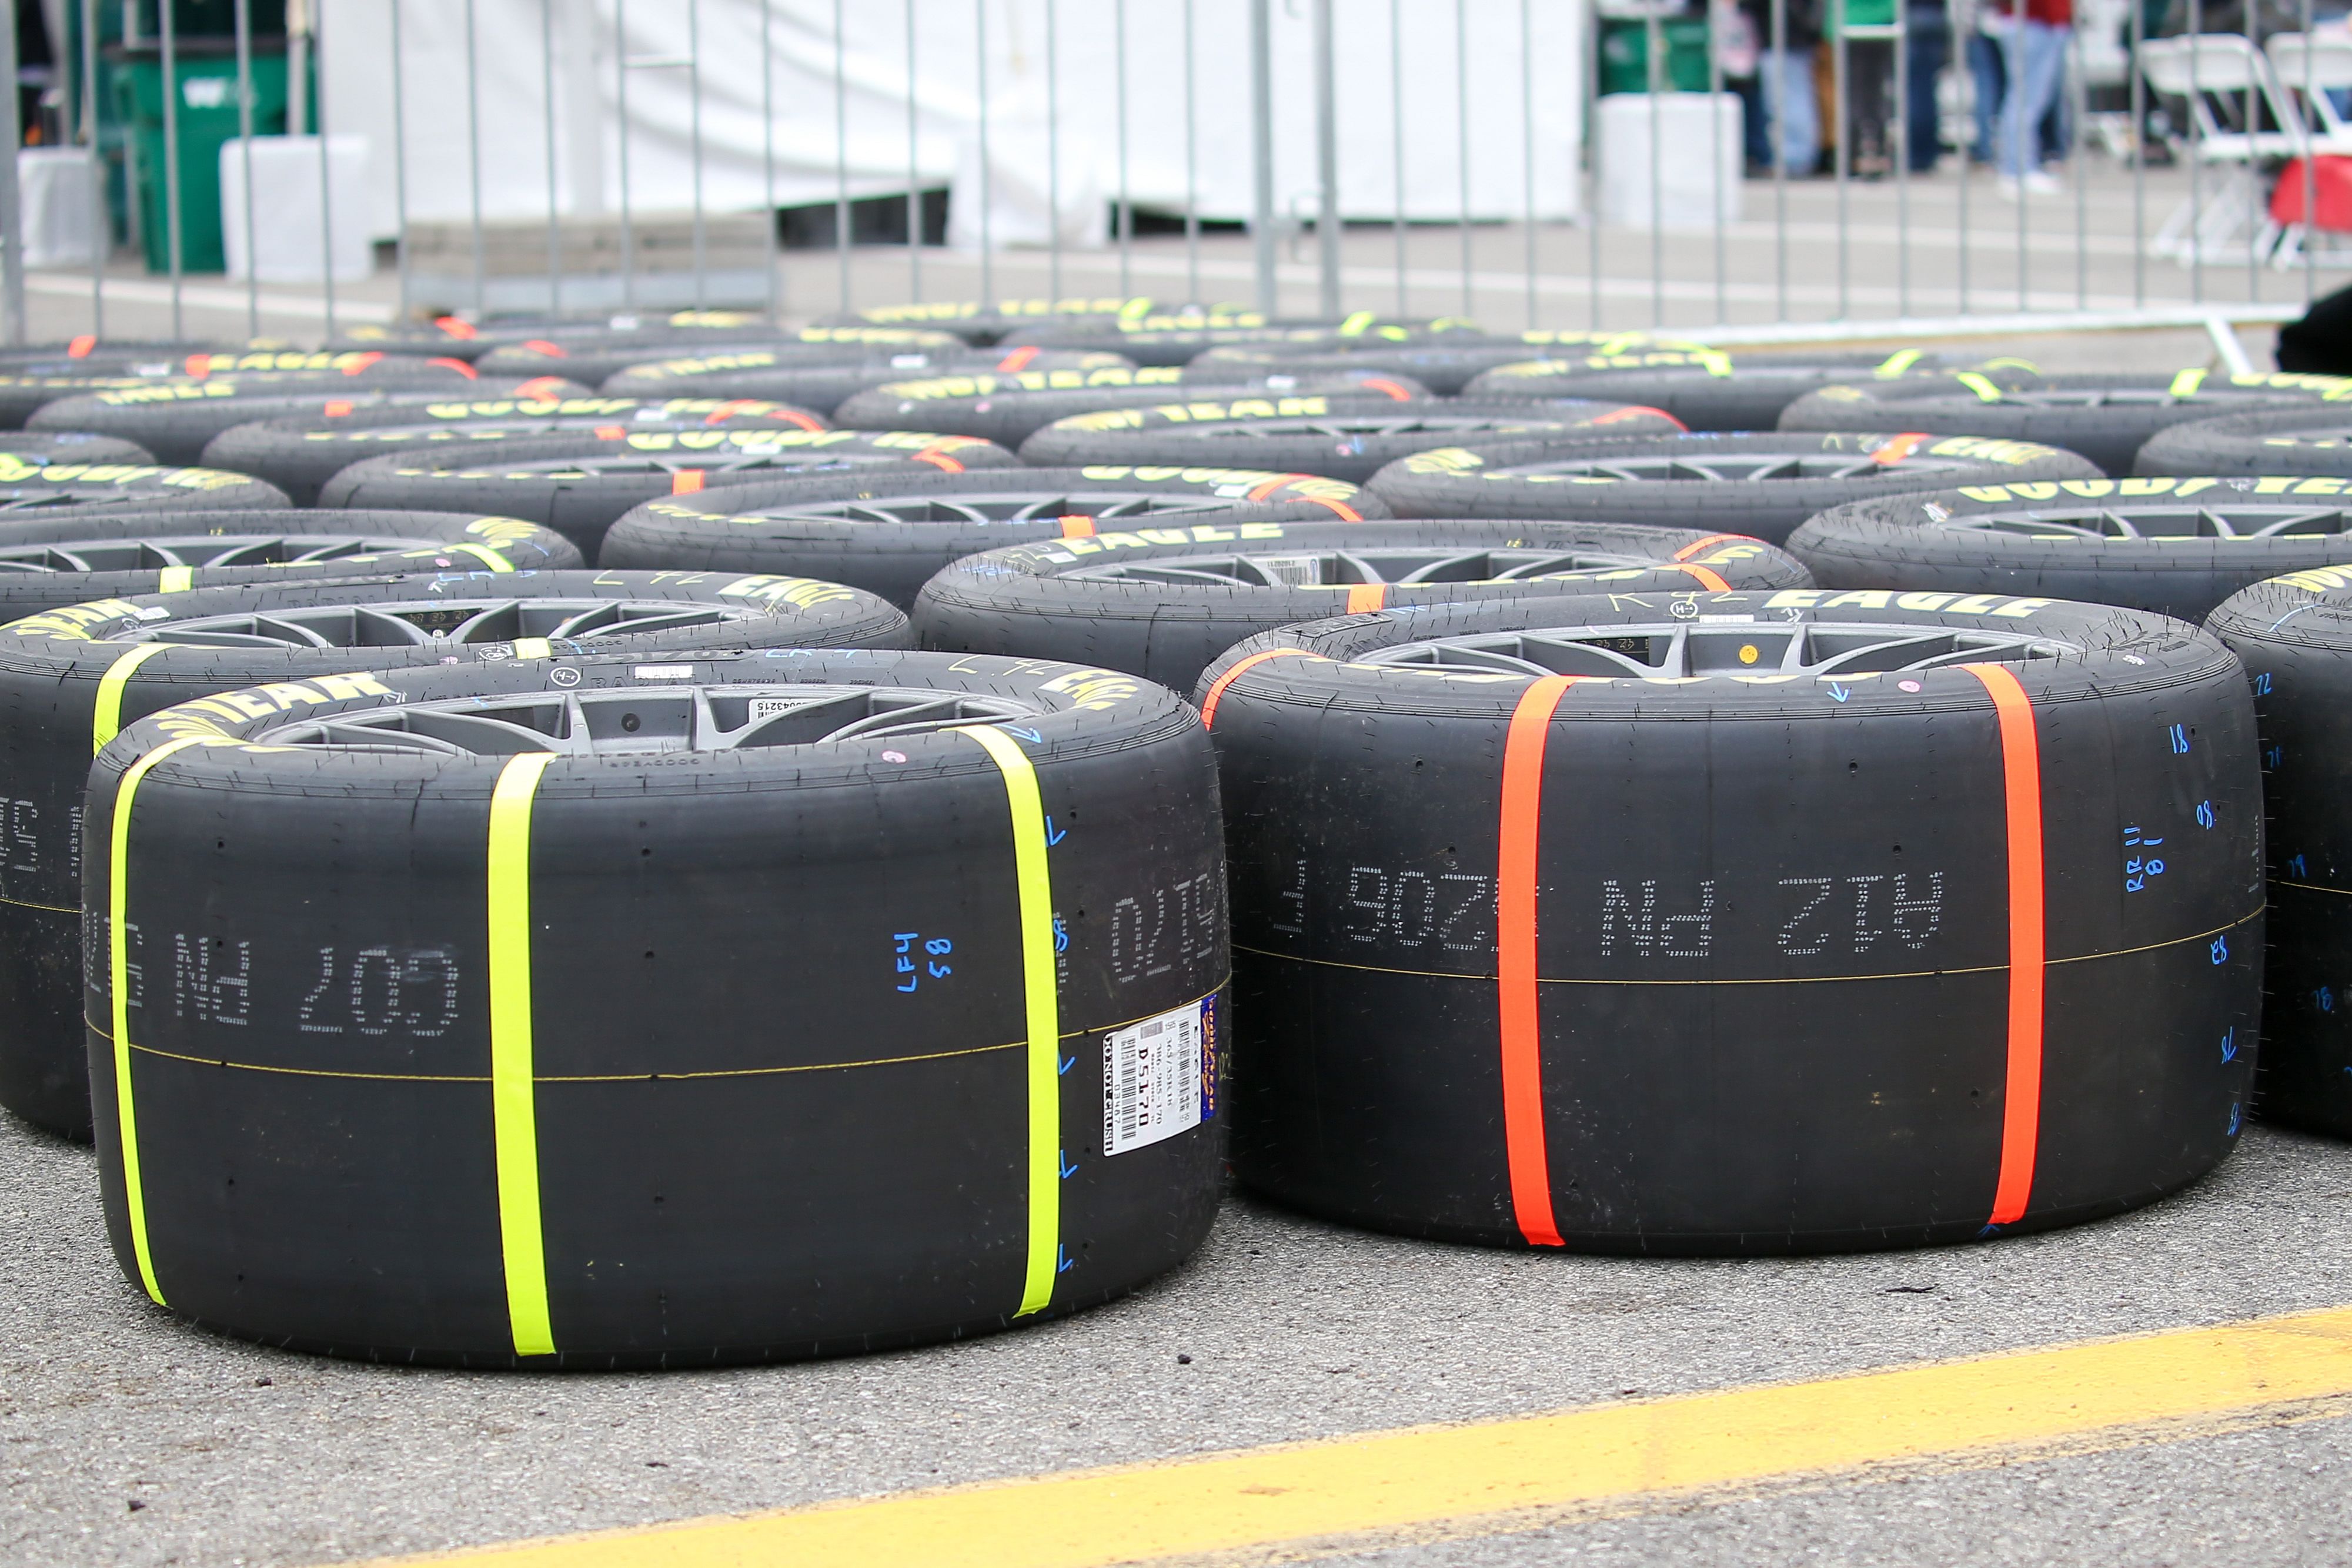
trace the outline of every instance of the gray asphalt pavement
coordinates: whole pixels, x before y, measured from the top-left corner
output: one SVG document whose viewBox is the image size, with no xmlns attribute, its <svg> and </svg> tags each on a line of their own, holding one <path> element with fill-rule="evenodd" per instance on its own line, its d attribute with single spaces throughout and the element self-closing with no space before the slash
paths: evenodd
<svg viewBox="0 0 2352 1568">
<path fill-rule="evenodd" d="M 122 1281 L 104 1249 L 92 1156 L 0 1117 L 0 1562 L 51 1564 L 291 1564 L 419 1551 L 1435 1421 L 1531 1412 L 1627 1394 L 1694 1391 L 2352 1302 L 2344 1215 L 2352 1195 L 2352 1146 L 2256 1129 L 2214 1179 L 2152 1209 L 2070 1233 L 1939 1251 L 1768 1261 L 1645 1260 L 1496 1253 L 1344 1231 L 1236 1199 L 1197 1261 L 1125 1302 L 1062 1323 L 922 1352 L 793 1366 L 667 1375 L 502 1375 L 417 1371 L 317 1360 L 215 1338 L 176 1325 Z M 1356 1559 L 1383 1564 L 1785 1561 L 2288 1564 L 2345 1560 L 2352 1427 L 2321 1420 L 2158 1447 L 1565 1526 L 1531 1536 L 1395 1548 Z"/>
</svg>

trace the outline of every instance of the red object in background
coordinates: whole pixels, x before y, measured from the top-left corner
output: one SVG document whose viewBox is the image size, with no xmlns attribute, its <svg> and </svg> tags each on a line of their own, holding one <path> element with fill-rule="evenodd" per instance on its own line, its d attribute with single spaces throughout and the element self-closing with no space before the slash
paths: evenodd
<svg viewBox="0 0 2352 1568">
<path fill-rule="evenodd" d="M 2311 160 L 2310 183 L 2316 213 L 2310 225 L 2323 231 L 2352 233 L 2352 157 L 2320 155 Z M 2268 213 L 2273 222 L 2283 225 L 2305 223 L 2305 160 L 2291 160 L 2281 172 L 2271 195 Z"/>
</svg>

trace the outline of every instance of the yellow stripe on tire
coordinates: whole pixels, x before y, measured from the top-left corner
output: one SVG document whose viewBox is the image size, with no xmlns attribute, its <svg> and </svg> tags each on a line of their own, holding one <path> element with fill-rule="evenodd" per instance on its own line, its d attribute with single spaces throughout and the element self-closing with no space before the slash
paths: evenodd
<svg viewBox="0 0 2352 1568">
<path fill-rule="evenodd" d="M 140 757 L 124 773 L 116 796 L 110 827 L 109 964 L 117 1118 L 128 1224 L 142 1286 L 157 1305 L 167 1305 L 155 1272 L 145 1218 L 132 1082 L 129 1012 L 126 915 L 129 831 L 135 789 L 155 766 L 178 752 L 193 746 L 219 743 L 207 737 L 173 739 Z"/>
<path fill-rule="evenodd" d="M 546 1277 L 536 1134 L 531 967 L 530 824 L 536 789 L 556 753 L 533 752 L 516 755 L 502 768 L 491 797 L 487 847 L 487 905 L 493 1123 L 502 1258 L 512 1343 L 519 1356 L 554 1354 Z"/>
<path fill-rule="evenodd" d="M 92 727 L 92 754 L 97 755 L 119 732 L 125 689 L 131 674 L 142 663 L 167 651 L 172 644 L 152 643 L 136 645 L 117 658 L 100 676 L 97 692 Z"/>
<path fill-rule="evenodd" d="M 1058 1270 L 1061 1143 L 1059 1086 L 1060 1037 L 1053 911 L 1045 819 L 1034 766 L 1011 736 L 992 727 L 958 728 L 989 753 L 1003 778 L 1011 814 L 1021 936 L 1027 1042 L 1026 1069 L 1028 1124 L 1027 1189 L 1028 1233 L 1024 1292 L 1015 1317 L 1035 1312 L 1049 1306 Z"/>
</svg>

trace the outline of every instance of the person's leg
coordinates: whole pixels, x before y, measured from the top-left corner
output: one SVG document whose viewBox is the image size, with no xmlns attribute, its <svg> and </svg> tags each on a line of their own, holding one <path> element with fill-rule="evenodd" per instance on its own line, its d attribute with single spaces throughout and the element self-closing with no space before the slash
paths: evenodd
<svg viewBox="0 0 2352 1568">
<path fill-rule="evenodd" d="M 1866 178 L 1881 177 L 1890 171 L 1887 148 L 1893 44 L 1890 40 L 1857 40 L 1849 45 L 1850 90 L 1849 131 L 1853 138 L 1852 171 Z"/>
<path fill-rule="evenodd" d="M 2028 21 L 2024 26 L 2024 154 L 2030 159 L 2038 159 L 2042 152 L 2043 121 L 2058 108 L 2064 84 L 2071 28 Z M 2028 162 L 2026 172 L 2038 171 L 2039 162 Z M 2063 141 L 2053 150 L 2063 154 Z"/>
<path fill-rule="evenodd" d="M 1997 114 L 2004 86 L 2001 55 L 1998 45 L 1988 36 L 1973 29 L 1968 36 L 1967 57 L 1974 85 L 1974 115 L 1976 125 L 1976 142 L 1971 154 L 1977 162 L 1989 164 L 1993 162 Z"/>
<path fill-rule="evenodd" d="M 1940 152 L 1940 117 L 1937 93 L 1938 78 L 1948 57 L 1949 37 L 1947 14 L 1941 5 L 1909 5 L 1906 17 L 1906 149 L 1910 169 L 1916 173 L 1934 170 Z"/>
<path fill-rule="evenodd" d="M 2032 24 L 2012 20 L 1996 40 L 2003 69 L 2003 89 L 1996 110 L 1994 130 L 1995 164 L 2001 178 L 2013 183 L 2032 168 L 2033 138 L 2042 106 L 2036 105 L 2029 110 L 2027 70 L 2029 57 L 2027 34 Z"/>
<path fill-rule="evenodd" d="M 1791 48 L 1777 55 L 1769 49 L 1761 57 L 1759 75 L 1765 87 L 1768 113 L 1777 126 L 1780 143 L 1779 152 L 1782 166 L 1794 175 L 1811 173 L 1819 156 L 1819 124 L 1812 80 L 1813 64 L 1811 48 Z"/>
</svg>

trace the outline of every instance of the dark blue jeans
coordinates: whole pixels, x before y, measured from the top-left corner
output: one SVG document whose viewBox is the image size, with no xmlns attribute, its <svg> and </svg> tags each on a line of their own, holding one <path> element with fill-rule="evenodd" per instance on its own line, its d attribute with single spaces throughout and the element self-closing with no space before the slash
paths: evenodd
<svg viewBox="0 0 2352 1568">
<path fill-rule="evenodd" d="M 1937 77 L 1949 57 L 1949 35 L 1947 13 L 1941 5 L 1910 5 L 1906 8 L 1906 138 L 1909 167 L 1915 173 L 1933 170 L 1941 150 L 1937 96 Z"/>
</svg>

